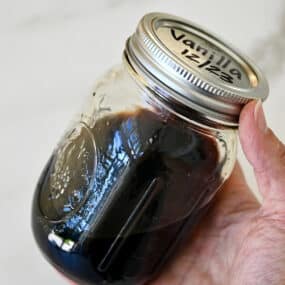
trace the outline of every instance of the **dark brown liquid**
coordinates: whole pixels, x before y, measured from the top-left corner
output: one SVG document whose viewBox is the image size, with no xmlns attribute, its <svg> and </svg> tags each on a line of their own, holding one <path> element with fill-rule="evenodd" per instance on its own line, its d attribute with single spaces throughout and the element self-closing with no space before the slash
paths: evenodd
<svg viewBox="0 0 285 285">
<path fill-rule="evenodd" d="M 55 152 L 43 173 L 37 187 L 33 208 L 33 228 L 36 239 L 41 249 L 49 260 L 63 273 L 80 284 L 142 284 L 154 276 L 182 237 L 189 234 L 202 213 L 205 201 L 215 193 L 221 183 L 219 159 L 216 141 L 212 138 L 194 131 L 184 121 L 172 116 L 165 118 L 146 110 L 139 110 L 132 113 L 122 113 L 100 119 L 90 131 L 84 124 L 76 135 L 69 135 L 71 143 L 63 143 L 59 152 Z M 94 135 L 96 148 L 91 143 Z"/>
</svg>

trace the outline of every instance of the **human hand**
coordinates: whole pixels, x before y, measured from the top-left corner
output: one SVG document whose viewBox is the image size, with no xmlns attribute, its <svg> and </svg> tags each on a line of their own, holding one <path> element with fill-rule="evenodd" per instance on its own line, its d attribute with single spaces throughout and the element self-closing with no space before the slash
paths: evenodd
<svg viewBox="0 0 285 285">
<path fill-rule="evenodd" d="M 149 283 L 149 285 L 245 285 L 285 285 L 285 147 L 276 137 L 271 130 L 267 128 L 261 103 L 251 102 L 243 109 L 240 119 L 240 139 L 244 151 L 255 172 L 256 177 L 263 200 L 261 204 L 257 201 L 247 185 L 239 165 L 237 164 L 232 175 L 215 198 L 212 207 L 203 221 L 189 240 L 176 257 L 155 281 Z"/>
</svg>

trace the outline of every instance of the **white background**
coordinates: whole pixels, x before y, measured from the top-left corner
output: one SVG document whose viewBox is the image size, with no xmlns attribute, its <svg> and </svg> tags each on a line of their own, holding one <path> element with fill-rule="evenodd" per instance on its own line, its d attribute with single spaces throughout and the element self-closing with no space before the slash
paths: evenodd
<svg viewBox="0 0 285 285">
<path fill-rule="evenodd" d="M 285 93 L 285 5 L 284 0 L 243 0 L 235 1 L 223 0 L 211 1 L 189 0 L 185 1 L 147 0 L 142 1 L 126 0 L 24 0 L 0 0 L 0 195 L 0 283 L 5 285 L 32 284 L 66 284 L 64 280 L 45 262 L 36 246 L 31 233 L 30 222 L 30 211 L 33 192 L 40 173 L 58 139 L 74 114 L 79 111 L 85 97 L 89 94 L 96 78 L 114 64 L 119 63 L 126 38 L 133 32 L 138 21 L 146 12 L 156 11 L 172 13 L 189 19 L 213 31 L 256 60 L 265 71 L 270 83 L 271 93 L 265 107 L 269 124 L 285 142 Z M 256 190 L 255 184 L 251 169 L 241 157 L 250 184 Z"/>
</svg>

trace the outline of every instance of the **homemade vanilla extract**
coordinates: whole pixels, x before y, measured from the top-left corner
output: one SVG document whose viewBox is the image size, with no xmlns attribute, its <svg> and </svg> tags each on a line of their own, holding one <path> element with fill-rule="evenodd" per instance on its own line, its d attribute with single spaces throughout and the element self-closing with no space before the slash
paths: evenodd
<svg viewBox="0 0 285 285">
<path fill-rule="evenodd" d="M 52 182 L 54 176 L 58 177 L 65 167 L 64 162 L 59 169 L 56 168 L 57 160 L 68 160 L 68 165 L 73 165 L 70 160 L 77 160 L 78 152 L 74 150 L 71 131 L 65 143 L 58 148 L 66 153 L 55 154 L 51 159 L 38 185 L 34 206 L 33 226 L 37 241 L 49 259 L 65 273 L 72 276 L 76 270 L 76 281 L 89 284 L 95 281 L 99 284 L 115 284 L 120 281 L 124 284 L 138 284 L 146 280 L 156 272 L 155 268 L 163 263 L 167 252 L 186 227 L 190 231 L 199 213 L 201 203 L 215 192 L 221 181 L 219 171 L 219 155 L 215 139 L 192 130 L 185 121 L 171 116 L 166 120 L 150 111 L 141 109 L 131 113 L 122 113 L 109 116 L 97 121 L 93 129 L 89 130 L 96 139 L 97 157 L 96 171 L 90 175 L 95 177 L 89 193 L 85 193 L 90 199 L 79 211 L 76 221 L 84 225 L 83 231 L 75 234 L 76 228 L 80 226 L 73 223 L 74 216 L 59 225 L 47 221 L 62 219 L 71 211 L 68 198 L 59 202 L 52 184 L 65 183 L 58 178 Z M 66 185 L 65 194 L 70 198 L 74 196 L 73 187 Z M 74 243 L 72 250 L 64 250 L 64 240 Z M 104 209 L 100 208 L 104 202 L 112 196 L 111 202 L 104 205 Z M 87 132 L 85 137 L 81 137 L 80 141 L 89 141 Z M 54 232 L 54 237 L 46 238 L 49 232 Z M 69 167 L 71 173 L 79 170 Z M 38 223 L 44 215 L 47 219 Z M 58 244 L 57 239 L 62 239 L 62 244 Z"/>
<path fill-rule="evenodd" d="M 265 100 L 268 94 L 268 84 L 260 71 L 251 61 L 204 29 L 188 21 L 167 14 L 153 13 L 143 17 L 134 33 L 126 43 L 122 64 L 113 68 L 98 81 L 89 98 L 88 104 L 59 142 L 42 173 L 35 191 L 32 213 L 32 228 L 38 246 L 48 261 L 68 279 L 81 285 L 144 285 L 163 273 L 166 262 L 174 260 L 179 246 L 183 249 L 184 241 L 190 242 L 196 226 L 202 223 L 215 195 L 231 174 L 236 160 L 237 136 L 236 131 L 239 124 L 239 115 L 244 105 L 254 99 Z"/>
</svg>

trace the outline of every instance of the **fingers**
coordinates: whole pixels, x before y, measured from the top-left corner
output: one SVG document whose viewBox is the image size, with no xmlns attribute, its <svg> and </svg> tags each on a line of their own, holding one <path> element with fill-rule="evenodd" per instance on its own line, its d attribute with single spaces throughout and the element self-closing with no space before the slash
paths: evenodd
<svg viewBox="0 0 285 285">
<path fill-rule="evenodd" d="M 225 212 L 230 211 L 234 211 L 232 210 L 239 211 L 247 210 L 250 208 L 256 208 L 260 205 L 248 186 L 245 179 L 244 174 L 240 166 L 239 162 L 237 162 L 231 175 L 229 179 L 226 181 L 221 190 L 217 195 L 215 199 L 215 207 Z"/>
<path fill-rule="evenodd" d="M 255 200 L 253 195 L 248 186 L 243 172 L 239 163 L 240 162 L 236 162 L 234 169 L 231 175 L 228 180 L 227 180 L 223 186 L 223 191 L 220 192 L 220 195 L 223 196 L 223 199 L 230 196 L 235 198 L 236 200 L 245 199 L 253 199 Z"/>
<path fill-rule="evenodd" d="M 244 153 L 254 169 L 256 177 L 258 182 L 259 188 L 265 202 L 270 203 L 278 201 L 282 203 L 285 208 L 284 200 L 285 202 L 285 148 L 282 143 L 267 126 L 261 102 L 254 101 L 246 105 L 242 111 L 240 118 L 240 139 Z"/>
<path fill-rule="evenodd" d="M 241 188 L 243 193 L 246 195 L 248 195 L 249 194 L 248 187 L 244 174 L 239 163 L 240 162 L 236 162 L 234 169 L 230 177 L 225 183 L 223 187 L 228 188 L 229 188 L 228 193 L 231 192 L 235 192 L 234 188 L 235 189 L 239 189 Z"/>
</svg>

